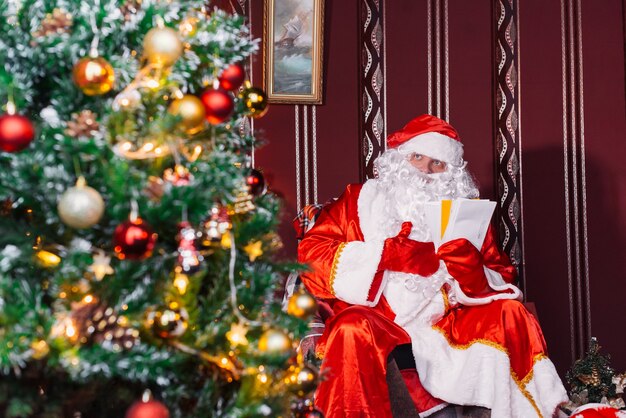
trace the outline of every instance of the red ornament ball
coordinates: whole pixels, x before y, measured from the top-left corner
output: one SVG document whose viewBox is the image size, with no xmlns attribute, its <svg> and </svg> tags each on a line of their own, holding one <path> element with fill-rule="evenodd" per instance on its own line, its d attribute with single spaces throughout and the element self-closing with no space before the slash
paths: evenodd
<svg viewBox="0 0 626 418">
<path fill-rule="evenodd" d="M 246 185 L 247 183 L 249 193 L 254 196 L 260 196 L 266 192 L 266 185 L 265 180 L 263 174 L 259 171 L 255 169 L 251 169 L 249 173 L 246 177 Z"/>
<path fill-rule="evenodd" d="M 23 150 L 27 147 L 34 138 L 35 134 L 35 130 L 33 125 L 29 119 L 20 115 L 12 115 L 6 114 L 1 116 L 0 117 L 0 150 L 11 153 Z"/>
<path fill-rule="evenodd" d="M 201 99 L 205 107 L 207 121 L 214 126 L 227 120 L 231 115 L 234 109 L 234 102 L 233 98 L 226 90 L 220 89 L 208 89 L 202 94 Z"/>
<path fill-rule="evenodd" d="M 168 409 L 162 403 L 155 400 L 150 400 L 146 402 L 140 401 L 135 402 L 126 412 L 125 418 L 169 418 L 170 416 Z"/>
<path fill-rule="evenodd" d="M 224 89 L 230 91 L 234 91 L 238 89 L 243 83 L 245 79 L 245 71 L 242 65 L 238 63 L 231 65 L 224 70 L 219 77 L 220 86 Z"/>
<path fill-rule="evenodd" d="M 120 259 L 129 259 L 138 260 L 147 258 L 151 255 L 157 238 L 157 234 L 153 232 L 151 227 L 141 218 L 136 218 L 138 219 L 126 221 L 116 227 L 113 239 L 114 249 Z"/>
</svg>

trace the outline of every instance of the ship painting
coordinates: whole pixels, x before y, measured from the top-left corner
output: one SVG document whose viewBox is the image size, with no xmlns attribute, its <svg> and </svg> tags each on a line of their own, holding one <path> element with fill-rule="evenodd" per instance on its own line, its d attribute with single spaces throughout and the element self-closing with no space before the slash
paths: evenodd
<svg viewBox="0 0 626 418">
<path fill-rule="evenodd" d="M 274 93 L 281 94 L 312 94 L 312 58 L 313 0 L 277 0 L 275 11 L 274 42 L 273 46 L 274 52 Z"/>
</svg>

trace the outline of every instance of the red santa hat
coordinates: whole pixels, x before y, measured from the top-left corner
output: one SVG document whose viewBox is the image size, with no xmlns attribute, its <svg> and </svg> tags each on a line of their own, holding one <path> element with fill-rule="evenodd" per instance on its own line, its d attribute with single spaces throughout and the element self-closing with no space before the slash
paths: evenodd
<svg viewBox="0 0 626 418">
<path fill-rule="evenodd" d="M 454 165 L 460 166 L 463 162 L 463 145 L 460 140 L 458 132 L 449 124 L 443 120 L 431 115 L 424 114 L 415 118 L 408 123 L 400 130 L 392 134 L 387 137 L 387 148 L 397 148 L 402 154 L 417 153 Z"/>
</svg>

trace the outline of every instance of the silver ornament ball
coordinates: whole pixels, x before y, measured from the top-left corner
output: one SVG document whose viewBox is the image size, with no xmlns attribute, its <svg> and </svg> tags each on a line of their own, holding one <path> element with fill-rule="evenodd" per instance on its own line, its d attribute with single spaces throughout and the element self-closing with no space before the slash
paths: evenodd
<svg viewBox="0 0 626 418">
<path fill-rule="evenodd" d="M 61 197 L 57 207 L 58 213 L 62 221 L 68 226 L 79 229 L 83 229 L 88 228 L 96 224 L 101 218 L 105 210 L 104 202 L 98 191 L 86 185 L 85 179 L 81 176 L 75 186 L 65 191 Z"/>
</svg>

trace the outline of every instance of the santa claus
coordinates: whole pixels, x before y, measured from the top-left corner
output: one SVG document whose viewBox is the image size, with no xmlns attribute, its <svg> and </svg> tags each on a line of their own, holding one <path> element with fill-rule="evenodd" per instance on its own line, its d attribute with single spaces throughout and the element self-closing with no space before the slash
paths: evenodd
<svg viewBox="0 0 626 418">
<path fill-rule="evenodd" d="M 317 348 L 327 379 L 319 385 L 315 403 L 329 417 L 391 417 L 391 408 L 385 376 L 388 356 L 396 346 L 409 343 L 415 360 L 415 376 L 403 375 L 420 416 L 432 415 L 449 405 L 473 405 L 489 409 L 492 417 L 553 417 L 559 404 L 567 401 L 566 392 L 546 351 L 546 345 L 538 323 L 520 302 L 522 294 L 514 284 L 516 271 L 498 245 L 491 228 L 480 250 L 463 238 L 447 242 L 436 251 L 425 219 L 424 206 L 426 202 L 449 199 L 478 197 L 478 191 L 463 159 L 463 146 L 455 129 L 444 121 L 429 115 L 422 115 L 409 122 L 403 129 L 387 137 L 387 150 L 375 162 L 377 177 L 359 185 L 349 185 L 340 198 L 323 208 L 316 223 L 299 244 L 299 260 L 312 268 L 301 277 L 309 291 L 330 304 L 333 312 Z"/>
</svg>

